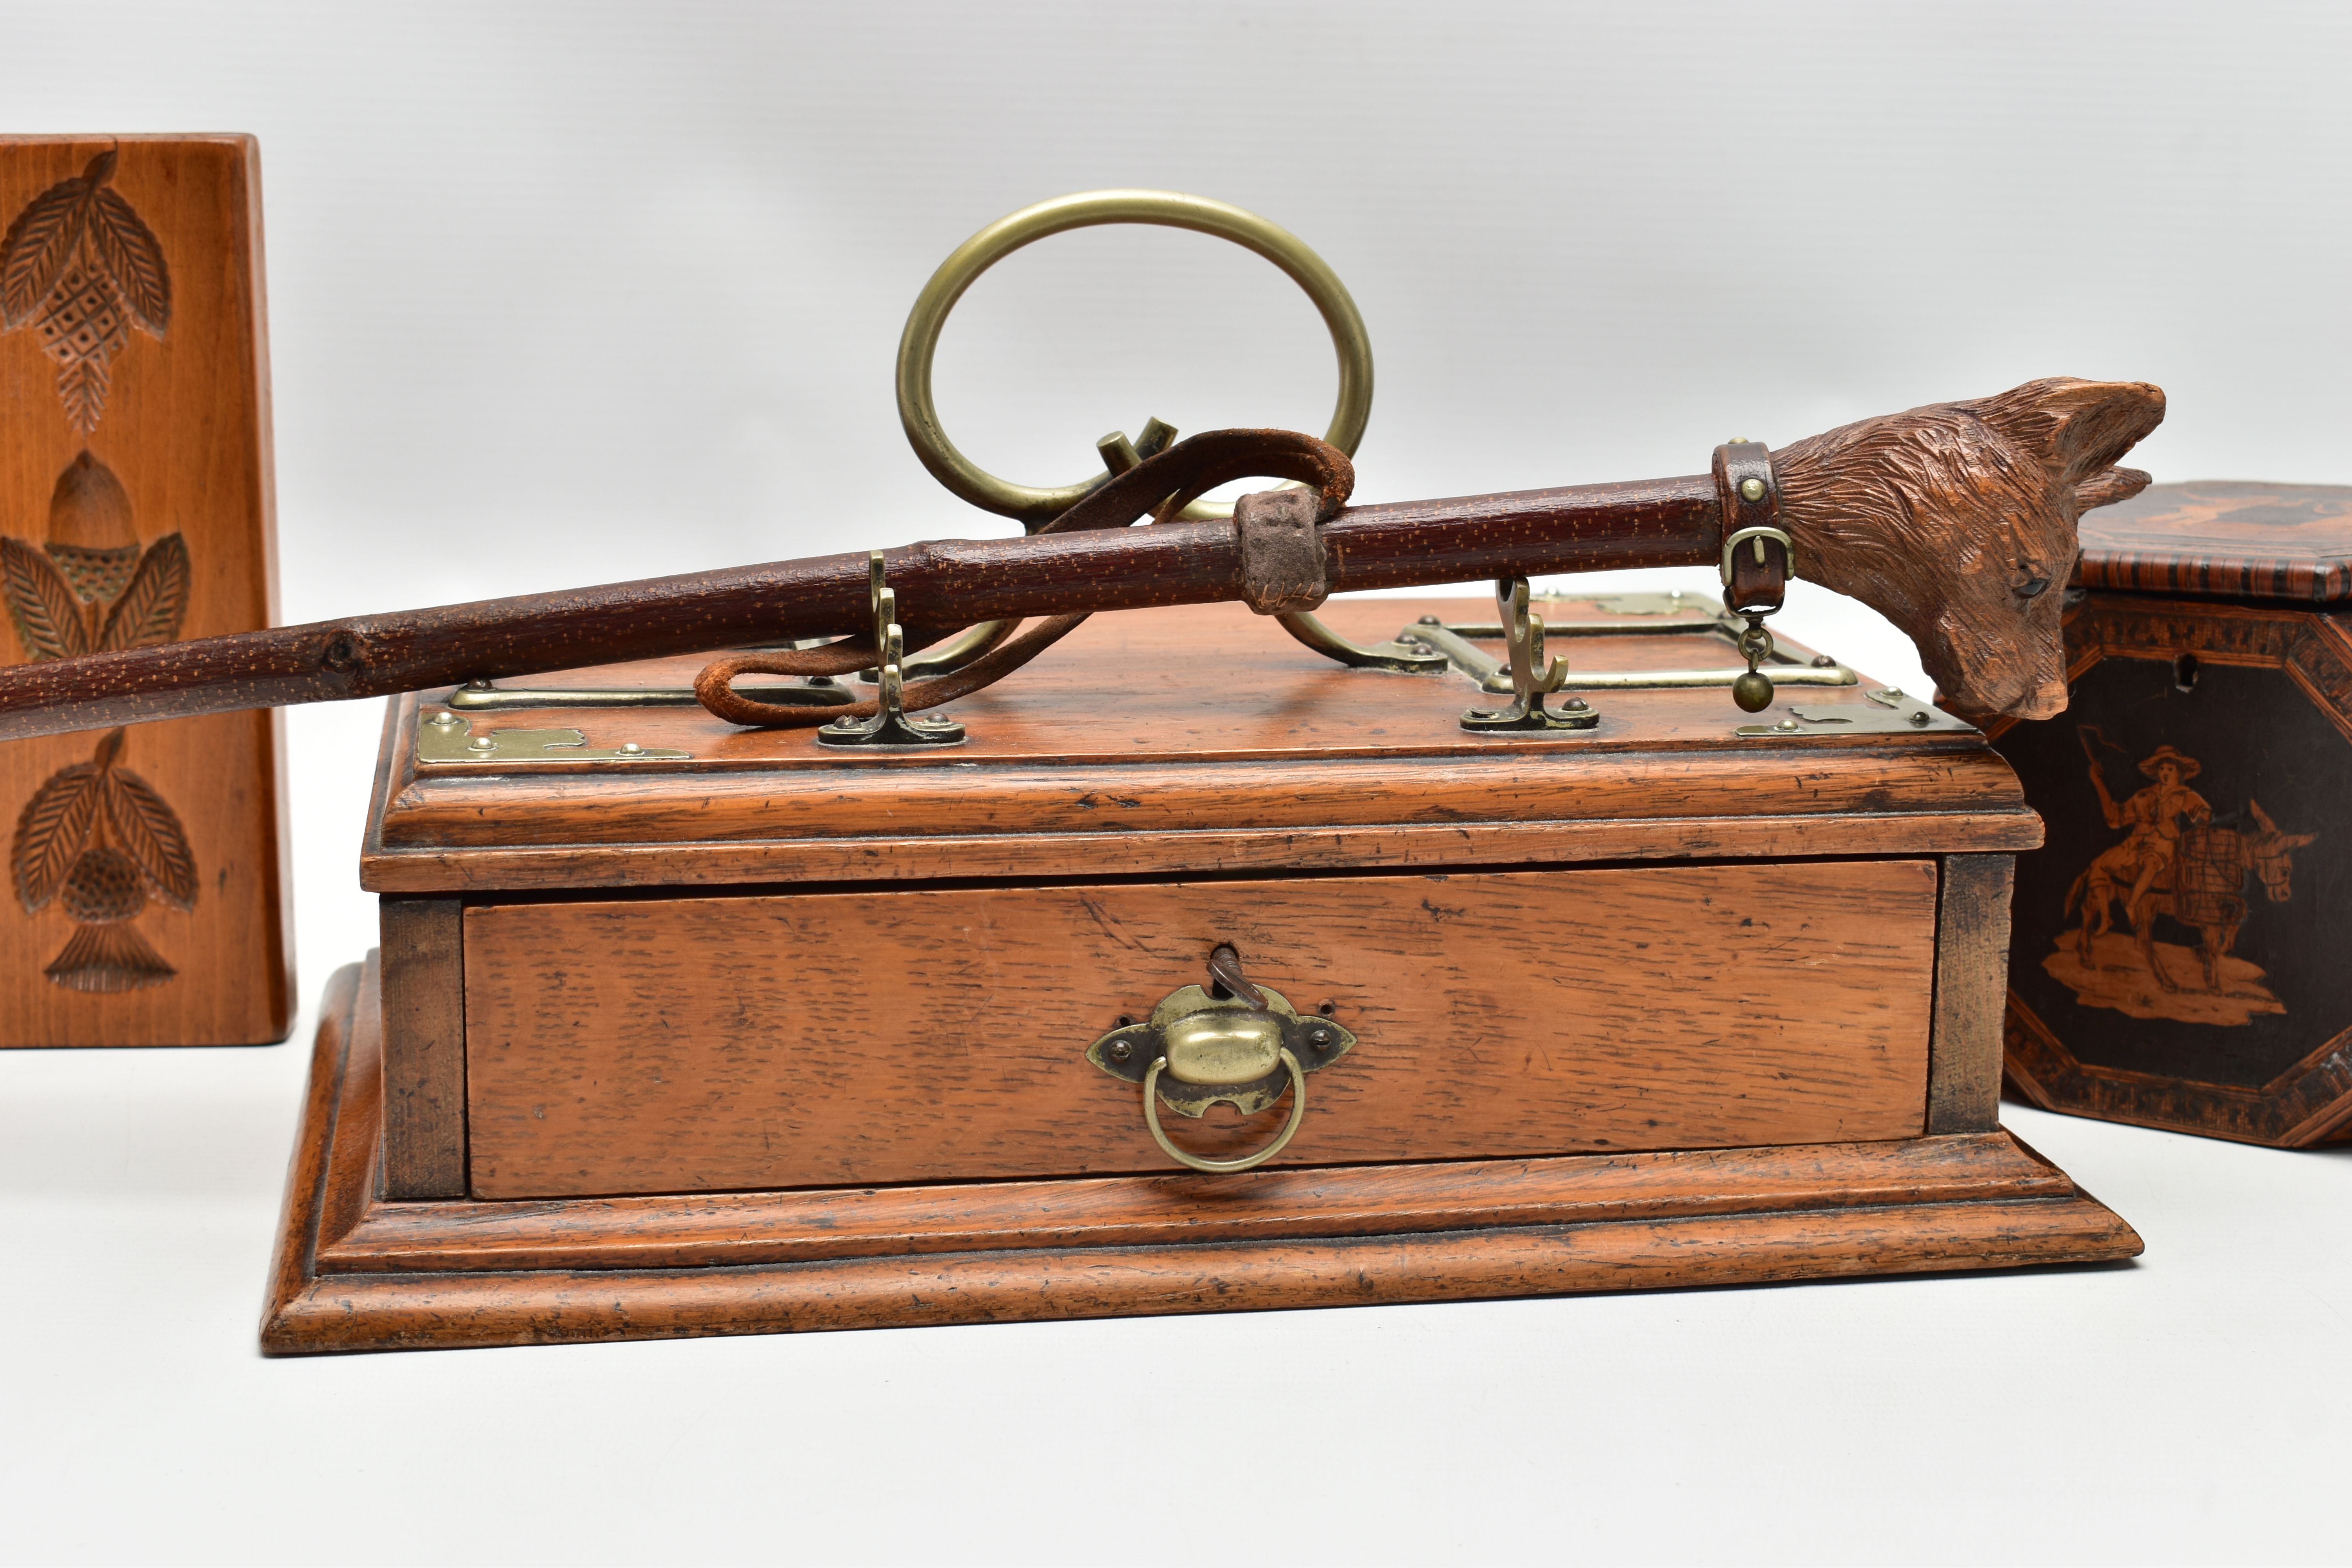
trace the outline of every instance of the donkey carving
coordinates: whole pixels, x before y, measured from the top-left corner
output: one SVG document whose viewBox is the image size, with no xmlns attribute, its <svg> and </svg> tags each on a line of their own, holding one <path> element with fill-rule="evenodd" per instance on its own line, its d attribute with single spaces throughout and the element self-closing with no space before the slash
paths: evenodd
<svg viewBox="0 0 2352 1568">
<path fill-rule="evenodd" d="M 2230 952 L 2250 910 L 2242 890 L 2249 872 L 2257 879 L 2270 902 L 2285 903 L 2292 899 L 2291 858 L 2293 851 L 2316 841 L 2316 833 L 2291 834 L 2281 831 L 2257 801 L 2249 800 L 2249 811 L 2262 830 L 2253 834 L 2233 827 L 2201 826 L 2184 833 L 2174 864 L 2126 913 L 2131 918 L 2140 958 L 2164 991 L 2180 989 L 2158 961 L 2153 949 L 2155 918 L 2162 914 L 2200 931 L 2199 950 L 2206 991 L 2221 990 L 2220 961 Z M 2117 896 L 2111 879 L 2105 880 L 2105 899 Z M 2091 913 L 2086 907 L 2084 925 L 2089 926 Z"/>
</svg>

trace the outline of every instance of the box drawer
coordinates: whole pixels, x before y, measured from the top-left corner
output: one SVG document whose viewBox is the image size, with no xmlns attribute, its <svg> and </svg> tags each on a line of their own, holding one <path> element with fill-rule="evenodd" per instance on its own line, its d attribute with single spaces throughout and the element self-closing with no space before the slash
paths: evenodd
<svg viewBox="0 0 2352 1568">
<path fill-rule="evenodd" d="M 1202 983 L 1212 946 L 1234 943 L 1252 975 L 1307 1013 L 1326 1002 L 1360 1044 L 1307 1080 L 1309 1109 L 1278 1164 L 1315 1164 L 1880 1140 L 1919 1136 L 1925 1117 L 1937 914 L 1936 862 L 1908 859 L 1631 868 L 1479 874 L 478 904 L 463 914 L 469 1186 L 483 1199 L 783 1188 L 1177 1170 L 1144 1129 L 1139 1089 L 1094 1068 L 1085 1047 L 1180 987 Z M 1167 1121 L 1186 1149 L 1221 1158 L 1263 1144 L 1288 1113 L 1288 1101 L 1249 1120 Z"/>
</svg>

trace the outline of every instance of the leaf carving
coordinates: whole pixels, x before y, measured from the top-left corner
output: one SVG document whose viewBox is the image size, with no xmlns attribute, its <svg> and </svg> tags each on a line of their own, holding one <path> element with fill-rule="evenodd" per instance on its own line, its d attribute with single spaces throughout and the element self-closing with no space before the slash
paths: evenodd
<svg viewBox="0 0 2352 1568">
<path fill-rule="evenodd" d="M 38 661 L 89 653 L 88 634 L 73 591 L 46 555 L 13 536 L 0 536 L 0 590 L 30 660 Z"/>
<path fill-rule="evenodd" d="M 190 555 L 180 532 L 163 536 L 147 550 L 120 598 L 110 612 L 99 642 L 100 650 L 116 650 L 153 646 L 176 640 L 186 610 L 191 577 Z"/>
<path fill-rule="evenodd" d="M 0 332 L 36 323 L 43 352 L 58 363 L 58 392 L 71 427 L 86 435 L 96 430 L 110 388 L 110 359 L 125 346 L 134 327 L 161 340 L 172 313 L 170 279 L 163 247 L 126 196 L 110 186 L 118 154 L 111 149 L 91 159 L 80 175 L 59 182 L 26 204 L 0 241 Z"/>
<path fill-rule="evenodd" d="M 100 421 L 110 384 L 110 367 L 105 355 L 113 352 L 110 344 L 86 357 L 71 358 L 59 364 L 58 372 L 58 394 L 70 426 L 86 437 L 93 432 Z"/>
<path fill-rule="evenodd" d="M 177 815 L 152 787 L 136 774 L 118 767 L 106 772 L 105 793 L 108 820 L 119 846 L 138 866 L 158 896 L 181 910 L 192 910 L 199 889 L 193 855 Z"/>
<path fill-rule="evenodd" d="M 28 321 L 55 287 L 78 248 L 89 213 L 91 185 L 85 178 L 72 177 L 55 184 L 32 200 L 11 225 L 0 247 L 0 325 L 12 331 Z"/>
<path fill-rule="evenodd" d="M 71 865 L 88 845 L 95 821 L 107 770 L 94 762 L 70 764 L 44 782 L 19 816 L 10 861 L 16 895 L 27 913 L 47 906 L 57 895 Z"/>
<path fill-rule="evenodd" d="M 99 188 L 91 195 L 86 224 L 97 258 L 120 291 L 124 305 L 138 326 L 159 340 L 164 336 L 171 310 L 169 276 L 160 242 L 126 198 L 111 188 Z"/>
</svg>

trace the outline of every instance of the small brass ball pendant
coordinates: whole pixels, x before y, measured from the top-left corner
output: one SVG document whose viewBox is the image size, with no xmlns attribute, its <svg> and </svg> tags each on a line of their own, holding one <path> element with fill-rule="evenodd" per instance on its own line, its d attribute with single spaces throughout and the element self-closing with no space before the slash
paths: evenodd
<svg viewBox="0 0 2352 1568">
<path fill-rule="evenodd" d="M 1751 713 L 1760 712 L 1769 706 L 1775 695 L 1775 689 L 1769 678 L 1752 668 L 1732 682 L 1732 695 L 1737 705 L 1744 711 Z"/>
</svg>

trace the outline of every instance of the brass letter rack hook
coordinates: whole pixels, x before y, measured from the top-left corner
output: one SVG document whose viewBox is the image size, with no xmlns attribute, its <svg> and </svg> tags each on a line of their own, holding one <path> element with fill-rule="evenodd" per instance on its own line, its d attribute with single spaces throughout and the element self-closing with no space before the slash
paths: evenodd
<svg viewBox="0 0 2352 1568">
<path fill-rule="evenodd" d="M 1514 700 L 1508 708 L 1498 710 L 1472 709 L 1462 713 L 1461 728 L 1475 732 L 1586 731 L 1597 728 L 1600 714 L 1580 698 L 1570 697 L 1558 712 L 1547 710 L 1544 697 L 1561 689 L 1569 673 L 1566 658 L 1545 659 L 1543 619 L 1530 612 L 1530 586 L 1525 578 L 1498 579 L 1496 588 L 1497 612 L 1507 650 Z"/>
<path fill-rule="evenodd" d="M 835 721 L 817 731 L 819 743 L 837 747 L 895 748 L 930 747 L 961 743 L 967 737 L 963 725 L 944 719 L 908 717 L 903 707 L 904 637 L 896 618 L 895 591 L 886 584 L 884 552 L 877 551 L 869 553 L 869 583 L 877 659 L 877 712 L 863 723 L 846 718 Z"/>
</svg>

